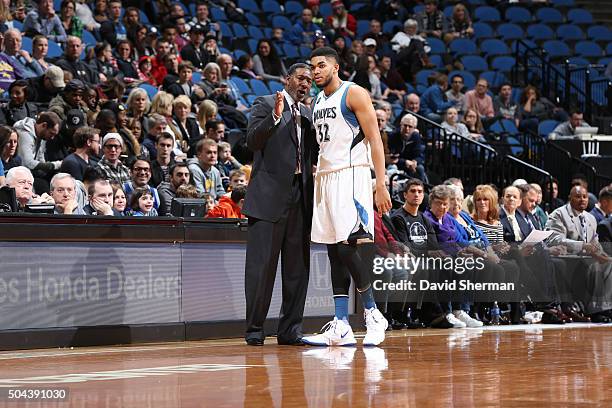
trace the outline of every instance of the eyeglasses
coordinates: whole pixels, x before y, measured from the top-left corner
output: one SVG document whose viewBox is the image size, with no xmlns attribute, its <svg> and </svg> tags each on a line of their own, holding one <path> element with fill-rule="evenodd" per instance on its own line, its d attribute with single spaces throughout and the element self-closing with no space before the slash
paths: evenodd
<svg viewBox="0 0 612 408">
<path fill-rule="evenodd" d="M 132 170 L 136 173 L 149 173 L 150 171 L 150 169 L 148 168 L 141 168 L 137 167 Z"/>
<path fill-rule="evenodd" d="M 104 148 L 106 148 L 110 150 L 114 150 L 113 149 L 117 150 L 121 149 L 121 145 L 114 145 L 116 144 L 110 145 L 111 144 L 108 144 L 104 145 Z"/>
</svg>

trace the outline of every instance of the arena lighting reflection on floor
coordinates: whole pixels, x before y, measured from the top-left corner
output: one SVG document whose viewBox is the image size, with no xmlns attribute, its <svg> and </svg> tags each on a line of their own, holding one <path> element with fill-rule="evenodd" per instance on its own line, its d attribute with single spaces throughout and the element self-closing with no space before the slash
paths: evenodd
<svg viewBox="0 0 612 408">
<path fill-rule="evenodd" d="M 265 347 L 248 347 L 237 339 L 186 343 L 52 350 L 38 350 L 0 353 L 0 388 L 66 388 L 69 392 L 69 401 L 59 402 L 22 401 L 27 406 L 110 407 L 114 406 L 151 407 L 163 406 L 248 407 L 349 407 L 496 406 L 530 406 L 587 404 L 612 407 L 612 326 L 571 324 L 559 327 L 541 325 L 489 327 L 480 329 L 422 330 L 391 332 L 382 347 L 316 348 L 277 346 L 274 338 L 267 338 Z M 9 402 L 3 397 L 0 406 L 8 406 Z"/>
</svg>

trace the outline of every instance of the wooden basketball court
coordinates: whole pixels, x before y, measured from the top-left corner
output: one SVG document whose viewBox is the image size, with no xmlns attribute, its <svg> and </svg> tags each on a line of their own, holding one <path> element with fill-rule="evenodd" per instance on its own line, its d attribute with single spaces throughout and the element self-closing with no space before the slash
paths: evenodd
<svg viewBox="0 0 612 408">
<path fill-rule="evenodd" d="M 248 347 L 240 339 L 117 347 L 19 351 L 0 353 L 0 406 L 145 407 L 426 407 L 458 406 L 463 407 L 508 406 L 512 407 L 571 406 L 612 406 L 612 326 L 572 324 L 563 326 L 518 326 L 475 329 L 392 331 L 381 348 L 313 348 L 276 345 L 275 338 L 267 338 L 265 347 Z M 22 392 L 19 405 L 10 400 L 7 392 L 18 388 L 22 391 L 65 389 L 67 395 L 62 402 L 29 398 Z"/>
</svg>

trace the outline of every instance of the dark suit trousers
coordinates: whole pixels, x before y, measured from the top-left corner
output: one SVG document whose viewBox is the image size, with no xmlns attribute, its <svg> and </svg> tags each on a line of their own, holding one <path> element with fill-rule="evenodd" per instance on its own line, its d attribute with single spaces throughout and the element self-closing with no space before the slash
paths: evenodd
<svg viewBox="0 0 612 408">
<path fill-rule="evenodd" d="M 281 217 L 276 223 L 258 219 L 249 218 L 245 278 L 246 308 L 246 321 L 247 325 L 245 338 L 264 338 L 263 325 L 269 309 L 277 269 L 279 254 L 281 254 L 282 291 L 282 304 L 279 321 L 278 341 L 291 341 L 302 337 L 302 322 L 309 277 L 310 246 L 309 241 L 309 233 L 306 229 L 301 177 L 295 175 L 292 187 L 292 196 Z"/>
</svg>

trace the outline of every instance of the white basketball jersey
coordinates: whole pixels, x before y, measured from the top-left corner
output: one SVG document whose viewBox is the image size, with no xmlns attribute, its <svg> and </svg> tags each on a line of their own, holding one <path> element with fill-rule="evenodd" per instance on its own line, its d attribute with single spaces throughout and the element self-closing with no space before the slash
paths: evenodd
<svg viewBox="0 0 612 408">
<path fill-rule="evenodd" d="M 354 140 L 360 132 L 360 127 L 356 115 L 347 107 L 346 100 L 349 87 L 354 84 L 345 80 L 335 92 L 328 96 L 322 90 L 316 97 L 313 109 L 313 121 L 320 149 L 319 154 L 317 172 L 329 172 L 357 166 L 367 166 L 369 162 L 369 156 L 367 144 L 362 140 L 351 149 Z"/>
</svg>

